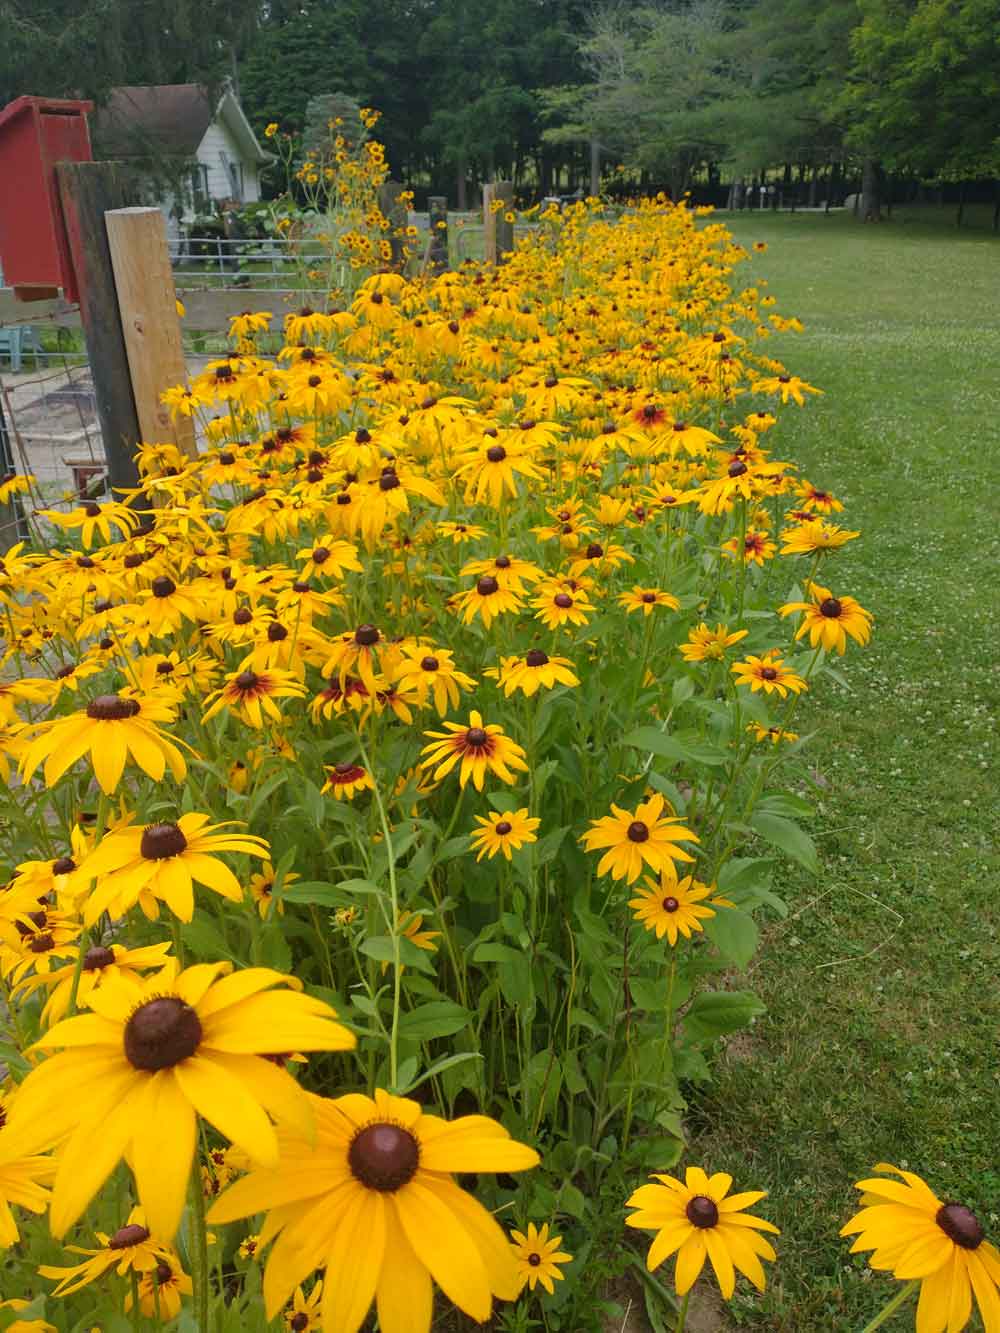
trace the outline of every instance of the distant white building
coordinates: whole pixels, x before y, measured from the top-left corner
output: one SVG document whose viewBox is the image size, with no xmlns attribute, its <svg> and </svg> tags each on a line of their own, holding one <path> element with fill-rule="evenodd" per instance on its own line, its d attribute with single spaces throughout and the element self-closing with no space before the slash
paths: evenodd
<svg viewBox="0 0 1000 1333">
<path fill-rule="evenodd" d="M 119 87 L 113 90 L 107 104 L 93 114 L 92 131 L 96 154 L 102 158 L 133 161 L 148 178 L 147 199 L 162 208 L 173 231 L 196 214 L 213 211 L 215 205 L 227 201 L 246 203 L 260 199 L 260 169 L 275 158 L 262 148 L 231 87 L 226 84 L 214 105 L 206 88 L 196 84 Z"/>
</svg>

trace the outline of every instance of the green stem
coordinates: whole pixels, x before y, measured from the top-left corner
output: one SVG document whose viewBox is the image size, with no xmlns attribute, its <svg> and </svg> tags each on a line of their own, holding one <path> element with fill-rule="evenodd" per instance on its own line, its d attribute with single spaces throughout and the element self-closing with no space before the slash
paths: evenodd
<svg viewBox="0 0 1000 1333">
<path fill-rule="evenodd" d="M 193 1164 L 191 1182 L 194 1229 L 193 1243 L 191 1249 L 191 1263 L 194 1293 L 195 1325 L 202 1333 L 206 1333 L 209 1328 L 208 1314 L 209 1308 L 209 1269 L 204 1195 L 201 1181 L 200 1156 L 196 1150 Z"/>
<path fill-rule="evenodd" d="M 872 1321 L 865 1325 L 861 1333 L 872 1333 L 883 1325 L 896 1310 L 900 1308 L 920 1284 L 921 1279 L 912 1279 L 905 1284 L 897 1294 Z"/>
<path fill-rule="evenodd" d="M 393 1010 L 390 1037 L 390 1080 L 393 1092 L 398 1087 L 398 1039 L 401 1008 L 401 978 L 402 974 L 397 884 L 395 858 L 390 828 L 379 786 L 359 728 L 358 743 L 363 762 L 373 781 L 373 791 L 386 848 L 391 897 L 393 964 L 394 973 L 393 984 Z"/>
<path fill-rule="evenodd" d="M 690 1289 L 684 1296 L 679 1310 L 678 1319 L 675 1328 L 675 1333 L 683 1333 L 685 1328 L 690 1297 Z"/>
</svg>

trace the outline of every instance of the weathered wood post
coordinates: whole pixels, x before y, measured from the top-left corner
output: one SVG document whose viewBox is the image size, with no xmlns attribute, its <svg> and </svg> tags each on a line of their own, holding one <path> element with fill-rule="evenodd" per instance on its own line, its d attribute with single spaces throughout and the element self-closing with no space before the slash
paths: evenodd
<svg viewBox="0 0 1000 1333">
<path fill-rule="evenodd" d="M 391 258 L 389 262 L 392 268 L 398 270 L 403 266 L 406 241 L 405 230 L 408 223 L 408 209 L 398 201 L 404 188 L 399 182 L 389 179 L 384 182 L 378 191 L 379 208 L 389 224 L 388 238 L 391 248 Z"/>
<path fill-rule="evenodd" d="M 164 390 L 183 381 L 186 371 L 164 217 L 158 208 L 139 208 L 114 209 L 105 215 L 109 248 L 141 439 L 146 442 L 173 442 L 190 457 L 198 455 L 192 422 L 187 416 L 175 422 L 160 397 Z"/>
<path fill-rule="evenodd" d="M 443 196 L 429 196 L 428 203 L 430 238 L 428 261 L 428 268 L 433 272 L 440 272 L 450 267 L 447 198 Z"/>
<path fill-rule="evenodd" d="M 483 190 L 484 240 L 484 260 L 495 265 L 503 262 L 504 256 L 514 248 L 514 224 L 507 220 L 507 213 L 513 214 L 514 194 L 513 182 L 498 181 L 484 185 Z"/>
<path fill-rule="evenodd" d="M 139 482 L 134 453 L 141 439 L 104 220 L 105 211 L 128 205 L 130 192 L 122 169 L 117 163 L 60 163 L 56 168 L 62 211 L 79 292 L 80 313 L 94 388 L 95 403 L 104 443 L 110 486 L 133 487 Z"/>
</svg>

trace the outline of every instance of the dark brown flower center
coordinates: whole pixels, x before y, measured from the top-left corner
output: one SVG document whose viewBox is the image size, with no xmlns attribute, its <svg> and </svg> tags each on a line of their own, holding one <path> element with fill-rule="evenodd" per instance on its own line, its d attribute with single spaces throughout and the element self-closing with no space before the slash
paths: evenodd
<svg viewBox="0 0 1000 1333">
<path fill-rule="evenodd" d="M 252 691 L 257 687 L 259 679 L 258 675 L 251 670 L 246 670 L 238 674 L 234 680 L 234 684 L 239 691 L 244 693 L 248 693 Z"/>
<path fill-rule="evenodd" d="M 86 953 L 84 957 L 82 967 L 84 971 L 98 971 L 115 963 L 115 956 L 111 948 L 103 946 L 92 946 Z"/>
<path fill-rule="evenodd" d="M 627 831 L 627 835 L 630 840 L 638 843 L 645 842 L 649 837 L 649 828 L 644 822 L 637 820 L 629 824 Z"/>
<path fill-rule="evenodd" d="M 377 643 L 381 637 L 379 631 L 374 625 L 368 624 L 364 624 L 357 629 L 354 636 L 355 643 L 360 646 L 371 646 Z"/>
<path fill-rule="evenodd" d="M 288 630 L 284 625 L 279 622 L 273 622 L 268 626 L 267 635 L 268 641 L 273 643 L 284 641 L 288 635 Z"/>
<path fill-rule="evenodd" d="M 401 484 L 398 477 L 394 471 L 387 471 L 379 478 L 379 486 L 382 491 L 388 491 L 400 487 Z"/>
<path fill-rule="evenodd" d="M 136 716 L 140 711 L 140 705 L 137 700 L 116 695 L 103 695 L 95 698 L 88 703 L 86 711 L 89 718 L 102 721 L 123 720 Z"/>
<path fill-rule="evenodd" d="M 472 727 L 467 730 L 465 737 L 465 742 L 467 746 L 476 749 L 483 747 L 486 743 L 488 739 L 488 735 L 484 728 L 478 727 Z"/>
<path fill-rule="evenodd" d="M 114 1250 L 124 1249 L 134 1247 L 148 1240 L 151 1233 L 143 1226 L 136 1224 L 130 1224 L 118 1229 L 108 1242 L 108 1248 Z"/>
<path fill-rule="evenodd" d="M 964 1249 L 973 1250 L 979 1247 L 984 1239 L 984 1230 L 973 1212 L 965 1205 L 954 1202 L 948 1202 L 939 1209 L 935 1218 L 936 1223 L 954 1243 Z"/>
<path fill-rule="evenodd" d="M 53 862 L 52 869 L 53 875 L 63 875 L 71 873 L 77 869 L 75 861 L 71 857 L 65 856 L 59 858 Z"/>
<path fill-rule="evenodd" d="M 289 1322 L 289 1326 L 293 1333 L 301 1333 L 308 1328 L 309 1320 L 308 1314 L 301 1312 L 294 1315 Z"/>
<path fill-rule="evenodd" d="M 185 835 L 176 823 L 157 823 L 144 829 L 140 845 L 141 854 L 144 859 L 155 860 L 166 859 L 183 853 L 188 845 Z"/>
<path fill-rule="evenodd" d="M 501 820 L 495 826 L 494 832 L 500 836 L 506 836 L 512 832 L 512 825 L 509 821 Z"/>
<path fill-rule="evenodd" d="M 400 1126 L 389 1123 L 377 1123 L 365 1127 L 352 1140 L 348 1155 L 349 1166 L 354 1177 L 366 1187 L 382 1192 L 394 1192 L 406 1185 L 416 1174 L 419 1163 L 419 1146 L 413 1135 Z"/>
<path fill-rule="evenodd" d="M 124 1054 L 134 1068 L 151 1072 L 172 1067 L 193 1055 L 198 1048 L 202 1035 L 201 1023 L 195 1010 L 178 997 L 163 997 L 148 1001 L 133 1013 L 126 1024 L 124 1036 Z"/>
<path fill-rule="evenodd" d="M 820 603 L 819 610 L 824 617 L 831 618 L 839 618 L 842 611 L 842 605 L 839 599 L 832 597 L 828 597 Z"/>
<path fill-rule="evenodd" d="M 562 609 L 567 609 L 573 606 L 573 600 L 571 596 L 565 593 L 557 593 L 553 600 L 555 605 Z"/>
<path fill-rule="evenodd" d="M 30 940 L 28 947 L 30 952 L 37 954 L 41 954 L 50 951 L 54 948 L 55 943 L 53 935 L 49 932 L 42 932 L 33 936 Z"/>
<path fill-rule="evenodd" d="M 323 546 L 317 546 L 312 553 L 312 559 L 315 564 L 323 564 L 329 559 L 330 553 L 330 549 Z"/>
<path fill-rule="evenodd" d="M 154 596 L 159 599 L 163 599 L 172 595 L 176 590 L 176 585 L 169 577 L 163 576 L 159 576 L 152 581 L 151 588 Z"/>
<path fill-rule="evenodd" d="M 525 660 L 527 666 L 533 668 L 544 666 L 549 662 L 549 657 L 544 651 L 537 649 L 532 649 L 527 652 Z"/>
<path fill-rule="evenodd" d="M 591 543 L 586 549 L 585 555 L 587 559 L 598 559 L 604 555 L 604 549 L 599 543 Z"/>
<path fill-rule="evenodd" d="M 160 1262 L 155 1269 L 155 1278 L 158 1285 L 162 1286 L 168 1283 L 172 1279 L 173 1275 L 171 1268 L 167 1264 Z"/>
<path fill-rule="evenodd" d="M 364 775 L 364 769 L 356 765 L 352 762 L 346 762 L 335 765 L 334 772 L 337 778 L 341 780 L 349 780 L 353 781 Z"/>
<path fill-rule="evenodd" d="M 233 622 L 237 625 L 244 625 L 249 623 L 253 620 L 253 615 L 251 610 L 247 608 L 238 608 L 233 615 Z"/>
<path fill-rule="evenodd" d="M 674 896 L 667 896 L 662 901 L 662 909 L 669 913 L 673 913 L 677 911 L 679 907 L 679 902 Z"/>
<path fill-rule="evenodd" d="M 761 667 L 760 675 L 765 680 L 772 681 L 778 678 L 778 671 L 773 667 L 769 666 Z"/>
<path fill-rule="evenodd" d="M 478 580 L 476 590 L 479 595 L 484 597 L 492 595 L 498 591 L 499 587 L 497 579 L 492 576 L 487 575 Z"/>
<path fill-rule="evenodd" d="M 656 594 L 651 592 L 643 593 L 641 599 L 644 604 L 652 604 L 656 602 Z"/>
<path fill-rule="evenodd" d="M 713 1200 L 703 1195 L 698 1195 L 693 1197 L 686 1207 L 686 1214 L 692 1225 L 700 1229 L 705 1229 L 717 1226 L 719 1219 L 719 1214 L 717 1206 Z"/>
<path fill-rule="evenodd" d="M 423 657 L 420 663 L 421 669 L 428 672 L 436 672 L 439 668 L 439 660 L 433 656 L 430 655 Z"/>
<path fill-rule="evenodd" d="M 537 1252 L 533 1252 L 528 1255 L 527 1261 L 530 1266 L 537 1267 L 541 1265 L 541 1257 Z"/>
</svg>

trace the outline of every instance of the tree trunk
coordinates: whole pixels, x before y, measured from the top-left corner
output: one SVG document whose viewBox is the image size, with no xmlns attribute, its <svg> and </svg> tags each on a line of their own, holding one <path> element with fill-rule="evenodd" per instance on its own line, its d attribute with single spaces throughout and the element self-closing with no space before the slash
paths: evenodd
<svg viewBox="0 0 1000 1333">
<path fill-rule="evenodd" d="M 599 195 L 601 174 L 600 169 L 600 146 L 596 137 L 591 137 L 590 142 L 590 195 L 595 197 Z"/>
<path fill-rule="evenodd" d="M 964 179 L 960 184 L 956 223 L 956 227 L 961 227 L 963 219 L 966 183 Z"/>
<path fill-rule="evenodd" d="M 883 175 L 879 160 L 867 156 L 863 161 L 860 212 L 862 220 L 866 222 L 881 222 L 881 203 Z"/>
<path fill-rule="evenodd" d="M 809 186 L 808 201 L 808 208 L 814 208 L 817 206 L 817 196 L 819 173 L 819 165 L 814 165 Z"/>
</svg>

